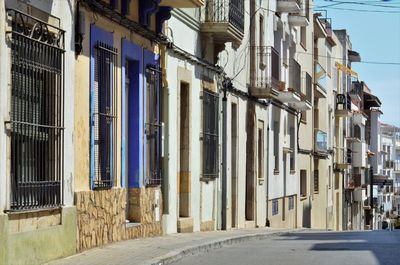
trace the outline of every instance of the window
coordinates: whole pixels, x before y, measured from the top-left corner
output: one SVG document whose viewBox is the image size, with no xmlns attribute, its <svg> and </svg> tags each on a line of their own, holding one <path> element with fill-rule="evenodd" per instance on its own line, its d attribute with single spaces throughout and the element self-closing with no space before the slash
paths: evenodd
<svg viewBox="0 0 400 265">
<path fill-rule="evenodd" d="M 305 170 L 300 170 L 300 196 L 302 197 L 306 197 L 307 195 L 307 171 Z"/>
<path fill-rule="evenodd" d="M 288 204 L 288 210 L 293 210 L 294 208 L 294 196 L 291 196 L 287 199 L 289 199 L 289 204 L 288 202 L 289 206 Z"/>
<path fill-rule="evenodd" d="M 93 111 L 91 114 L 92 125 L 91 130 L 93 148 L 91 162 L 92 160 L 94 172 L 92 172 L 93 182 L 93 188 L 109 188 L 113 186 L 116 175 L 115 159 L 116 149 L 116 133 L 117 129 L 116 114 L 117 105 L 116 88 L 116 73 L 117 49 L 111 46 L 101 42 L 97 42 L 94 51 L 94 80 L 93 95 L 91 95 L 93 99 Z"/>
<path fill-rule="evenodd" d="M 277 215 L 279 212 L 279 201 L 277 200 L 273 200 L 272 203 L 272 215 Z"/>
<path fill-rule="evenodd" d="M 63 153 L 64 129 L 64 87 L 63 83 L 64 59 L 64 32 L 41 21 L 14 10 L 9 10 L 8 15 L 12 17 L 11 46 L 11 100 L 10 119 L 7 123 L 10 131 L 11 159 L 10 169 L 11 181 L 11 193 L 10 210 L 35 209 L 62 205 Z M 47 28 L 47 32 L 38 32 L 32 28 Z"/>
<path fill-rule="evenodd" d="M 264 46 L 264 19 L 263 15 L 260 14 L 259 19 L 259 46 L 262 47 Z"/>
<path fill-rule="evenodd" d="M 258 136 L 258 174 L 258 178 L 263 178 L 264 176 L 264 169 L 263 171 L 264 165 L 264 126 L 263 122 L 259 121 Z"/>
<path fill-rule="evenodd" d="M 295 161 L 296 157 L 295 152 L 295 129 L 292 125 L 289 130 L 290 134 L 290 147 L 292 151 L 290 154 L 290 169 L 291 173 L 295 171 L 296 169 L 296 165 Z"/>
<path fill-rule="evenodd" d="M 214 178 L 218 176 L 219 170 L 219 154 L 218 150 L 219 140 L 219 130 L 218 126 L 219 112 L 219 99 L 218 94 L 212 92 L 208 90 L 204 90 L 203 93 L 203 177 L 208 178 Z"/>
<path fill-rule="evenodd" d="M 276 172 L 279 172 L 279 152 L 280 148 L 279 141 L 279 127 L 280 125 L 278 121 L 274 121 L 274 157 L 275 161 L 274 168 Z"/>
<path fill-rule="evenodd" d="M 314 192 L 317 193 L 319 192 L 319 170 L 314 170 Z"/>
<path fill-rule="evenodd" d="M 302 48 L 307 49 L 306 42 L 307 38 L 306 40 L 307 28 L 305 27 L 301 27 L 300 30 L 300 44 L 304 47 Z"/>
<path fill-rule="evenodd" d="M 146 69 L 146 124 L 145 128 L 146 140 L 146 179 L 145 181 L 146 185 L 155 186 L 161 185 L 161 132 L 162 126 L 160 120 L 161 116 L 160 109 L 160 103 L 161 73 L 157 66 L 148 65 Z"/>
</svg>

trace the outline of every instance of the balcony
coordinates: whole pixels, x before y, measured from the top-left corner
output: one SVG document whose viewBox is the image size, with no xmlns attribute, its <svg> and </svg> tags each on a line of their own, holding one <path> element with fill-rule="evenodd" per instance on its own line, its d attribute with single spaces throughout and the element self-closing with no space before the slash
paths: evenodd
<svg viewBox="0 0 400 265">
<path fill-rule="evenodd" d="M 337 94 L 336 97 L 336 106 L 335 115 L 338 117 L 350 117 L 352 113 L 351 106 L 351 98 L 349 95 L 343 94 Z"/>
<path fill-rule="evenodd" d="M 300 12 L 301 8 L 301 1 L 299 0 L 278 0 L 277 3 L 277 12 L 284 13 L 296 13 Z"/>
<path fill-rule="evenodd" d="M 199 8 L 203 6 L 204 6 L 204 0 L 161 0 L 160 5 L 161 6 L 168 6 L 174 8 Z"/>
<path fill-rule="evenodd" d="M 280 92 L 278 98 L 281 101 L 285 103 L 299 103 L 301 100 L 300 96 L 301 94 L 301 81 L 300 77 L 301 71 L 301 67 L 293 58 L 290 65 L 290 81 L 287 89 L 282 89 L 281 87 Z"/>
<path fill-rule="evenodd" d="M 394 161 L 392 160 L 389 160 L 385 161 L 385 168 L 388 169 L 393 169 L 394 167 Z"/>
<path fill-rule="evenodd" d="M 206 0 L 205 19 L 201 26 L 201 33 L 211 34 L 216 45 L 221 45 L 227 42 L 232 42 L 239 46 L 244 36 L 244 0 Z"/>
<path fill-rule="evenodd" d="M 280 91 L 285 91 L 285 83 L 280 81 L 280 55 L 273 47 L 269 46 L 255 46 L 250 48 L 255 57 L 255 64 L 251 66 L 255 68 L 251 77 L 250 92 L 251 95 L 258 98 L 273 98 L 278 97 Z"/>
<path fill-rule="evenodd" d="M 327 86 L 327 81 L 326 72 L 324 68 L 317 62 L 316 61 L 314 67 L 315 79 L 316 83 L 315 84 L 315 97 L 318 98 L 326 98 L 327 96 L 326 88 Z"/>
<path fill-rule="evenodd" d="M 289 14 L 288 21 L 291 26 L 294 26 L 305 27 L 309 25 L 309 22 L 306 16 L 298 14 L 291 14 L 293 13 Z"/>
<path fill-rule="evenodd" d="M 400 161 L 394 161 L 394 163 L 393 167 L 394 173 L 398 174 L 399 172 L 400 174 Z"/>
<path fill-rule="evenodd" d="M 326 155 L 328 154 L 327 141 L 327 133 L 324 132 L 318 129 L 315 129 L 315 151 L 317 154 Z"/>
<path fill-rule="evenodd" d="M 349 169 L 352 163 L 352 153 L 351 149 L 347 149 L 346 151 L 344 150 L 340 150 L 345 154 L 340 158 L 343 158 L 343 162 L 342 160 L 341 162 L 339 158 L 339 162 L 336 163 L 336 169 L 341 170 L 345 170 Z"/>
<path fill-rule="evenodd" d="M 302 74 L 300 65 L 295 59 L 291 59 L 289 68 L 290 70 L 289 90 L 290 90 L 300 95 L 300 100 L 296 101 L 289 102 L 289 106 L 299 111 L 303 111 L 310 110 L 312 106 L 311 104 L 312 90 L 311 92 L 312 86 L 312 78 L 308 73 L 304 72 Z"/>
<path fill-rule="evenodd" d="M 352 151 L 353 153 L 352 157 L 353 167 L 364 167 L 364 169 L 367 165 L 367 144 L 364 142 L 354 142 Z"/>
</svg>

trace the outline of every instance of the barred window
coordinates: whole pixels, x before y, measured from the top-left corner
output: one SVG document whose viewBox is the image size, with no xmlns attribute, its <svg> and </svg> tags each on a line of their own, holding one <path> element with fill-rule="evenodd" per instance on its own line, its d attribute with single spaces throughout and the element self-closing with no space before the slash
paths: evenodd
<svg viewBox="0 0 400 265">
<path fill-rule="evenodd" d="M 11 181 L 11 196 L 10 209 L 15 211 L 22 210 L 54 207 L 62 205 L 63 156 L 64 124 L 64 87 L 63 83 L 64 59 L 64 31 L 18 11 L 9 9 L 7 13 L 12 20 L 11 43 L 11 108 L 9 125 L 10 133 L 11 157 L 10 169 Z"/>
<path fill-rule="evenodd" d="M 319 192 L 319 170 L 314 170 L 314 192 L 317 193 Z"/>
<path fill-rule="evenodd" d="M 146 185 L 154 186 L 161 185 L 161 131 L 162 127 L 161 126 L 160 102 L 161 74 L 160 70 L 154 66 L 148 65 L 146 71 L 146 127 L 145 131 L 146 137 Z"/>
<path fill-rule="evenodd" d="M 295 205 L 294 200 L 295 197 L 294 196 L 290 196 L 288 199 L 289 203 L 288 204 L 288 210 L 293 210 L 294 208 L 294 203 Z"/>
<path fill-rule="evenodd" d="M 218 126 L 219 112 L 219 99 L 218 94 L 212 92 L 204 89 L 203 94 L 203 178 L 214 178 L 218 177 L 219 169 L 219 154 L 218 150 L 219 138 L 219 130 Z"/>
<path fill-rule="evenodd" d="M 117 131 L 116 114 L 117 103 L 116 98 L 116 71 L 117 49 L 98 41 L 95 46 L 94 53 L 95 62 L 94 63 L 94 83 L 92 99 L 93 101 L 93 111 L 91 115 L 92 127 L 91 126 L 93 141 L 92 160 L 94 172 L 92 172 L 93 180 L 93 188 L 97 189 L 102 188 L 111 188 L 114 184 L 116 173 L 115 163 L 116 147 L 116 135 Z"/>
<path fill-rule="evenodd" d="M 273 200 L 272 203 L 272 215 L 277 215 L 279 212 L 279 201 L 277 200 Z"/>
<path fill-rule="evenodd" d="M 306 197 L 307 195 L 307 171 L 305 170 L 300 170 L 300 196 L 302 197 Z"/>
</svg>

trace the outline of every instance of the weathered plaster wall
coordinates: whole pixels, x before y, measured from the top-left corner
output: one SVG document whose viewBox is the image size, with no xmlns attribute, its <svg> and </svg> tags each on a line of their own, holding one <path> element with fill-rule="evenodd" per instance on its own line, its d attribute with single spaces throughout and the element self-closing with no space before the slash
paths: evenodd
<svg viewBox="0 0 400 265">
<path fill-rule="evenodd" d="M 52 212 L 30 213 L 28 218 L 24 216 L 0 215 L 0 241 L 2 242 L 0 246 L 0 264 L 40 264 L 55 259 L 75 254 L 76 250 L 76 211 L 75 207 L 66 207 L 61 209 L 58 219 Z"/>
</svg>

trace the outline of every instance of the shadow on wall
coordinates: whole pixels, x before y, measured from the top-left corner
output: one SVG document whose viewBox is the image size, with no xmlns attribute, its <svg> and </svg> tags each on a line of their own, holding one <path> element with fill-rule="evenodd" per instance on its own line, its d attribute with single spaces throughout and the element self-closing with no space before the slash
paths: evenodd
<svg viewBox="0 0 400 265">
<path fill-rule="evenodd" d="M 400 231 L 361 231 L 359 232 L 328 232 L 294 233 L 287 234 L 276 240 L 299 240 L 308 241 L 306 240 L 320 241 L 320 243 L 315 244 L 307 251 L 327 251 L 331 252 L 335 251 L 363 251 L 363 252 L 367 251 L 373 254 L 380 265 L 397 264 L 392 262 L 398 261 L 398 252 L 393 249 L 400 244 Z M 346 252 L 343 252 L 338 255 L 346 255 Z M 353 242 L 349 242 L 350 238 Z M 333 242 L 326 242 L 328 241 L 335 241 Z M 361 252 L 360 255 L 364 255 Z"/>
</svg>

